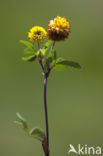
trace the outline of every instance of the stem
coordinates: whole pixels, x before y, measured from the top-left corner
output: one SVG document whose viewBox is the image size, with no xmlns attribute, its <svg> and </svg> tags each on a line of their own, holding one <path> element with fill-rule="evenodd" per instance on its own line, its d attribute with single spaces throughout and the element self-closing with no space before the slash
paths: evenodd
<svg viewBox="0 0 103 156">
<path fill-rule="evenodd" d="M 47 105 L 47 80 L 48 76 L 46 75 L 45 74 L 44 85 L 44 103 L 45 115 L 46 129 L 46 134 L 47 142 L 48 152 L 47 152 L 46 156 L 49 156 L 49 132 L 48 119 Z"/>
<path fill-rule="evenodd" d="M 51 47 L 51 51 L 52 51 L 55 45 L 55 41 L 53 41 L 53 43 Z"/>
<path fill-rule="evenodd" d="M 44 67 L 41 61 L 40 63 L 41 67 L 43 71 L 44 74 Z"/>
<path fill-rule="evenodd" d="M 38 57 L 38 60 L 40 64 L 43 71 L 44 74 L 44 67 L 41 60 L 40 61 Z M 40 45 L 39 41 L 37 41 L 38 51 L 40 50 Z"/>
<path fill-rule="evenodd" d="M 37 42 L 38 48 L 38 52 L 40 49 L 40 44 L 38 40 Z"/>
</svg>

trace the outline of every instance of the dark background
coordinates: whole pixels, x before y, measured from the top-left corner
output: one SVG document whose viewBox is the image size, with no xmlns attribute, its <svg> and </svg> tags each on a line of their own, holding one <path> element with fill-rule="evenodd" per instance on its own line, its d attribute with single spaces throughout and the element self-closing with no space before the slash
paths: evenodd
<svg viewBox="0 0 103 156">
<path fill-rule="evenodd" d="M 69 68 L 63 71 L 54 71 L 52 72 L 48 82 L 48 106 L 49 116 L 50 138 L 51 156 L 67 156 L 68 154 L 69 144 L 73 144 L 76 148 L 78 144 L 92 146 L 102 146 L 103 130 L 103 57 L 103 0 L 62 0 L 64 1 L 56 0 L 48 1 L 50 0 L 13 0 L 5 1 L 1 0 L 0 3 L 0 156 L 42 156 L 43 154 L 40 142 L 25 135 L 22 129 L 18 128 L 18 126 L 14 124 L 14 120 L 16 120 L 16 112 L 20 112 L 27 120 L 31 128 L 35 125 L 45 129 L 45 125 L 43 103 L 43 77 L 41 73 L 41 69 L 37 62 L 33 63 L 27 63 L 22 61 L 21 58 L 23 55 L 24 46 L 19 43 L 19 39 L 28 40 L 27 33 L 32 26 L 37 25 L 42 25 L 46 30 L 50 19 L 52 19 L 58 15 L 61 16 L 65 16 L 70 22 L 72 26 L 71 33 L 68 39 L 64 42 L 58 42 L 56 45 L 58 55 L 67 59 L 79 62 L 83 68 L 80 70 Z"/>
</svg>

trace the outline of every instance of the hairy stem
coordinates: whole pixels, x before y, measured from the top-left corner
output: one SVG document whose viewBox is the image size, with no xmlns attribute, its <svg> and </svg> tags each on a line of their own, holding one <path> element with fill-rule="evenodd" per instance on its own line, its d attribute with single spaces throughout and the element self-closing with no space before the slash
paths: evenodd
<svg viewBox="0 0 103 156">
<path fill-rule="evenodd" d="M 46 129 L 46 134 L 47 144 L 48 150 L 46 156 L 49 156 L 49 132 L 48 119 L 47 105 L 47 80 L 48 76 L 45 75 L 44 82 L 44 103 L 45 115 Z"/>
</svg>

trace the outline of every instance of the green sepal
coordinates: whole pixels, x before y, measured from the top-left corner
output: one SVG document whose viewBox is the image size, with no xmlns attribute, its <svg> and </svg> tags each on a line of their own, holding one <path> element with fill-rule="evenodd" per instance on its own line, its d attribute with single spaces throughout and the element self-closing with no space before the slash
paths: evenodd
<svg viewBox="0 0 103 156">
<path fill-rule="evenodd" d="M 43 131 L 43 130 L 38 127 L 35 127 L 32 129 L 31 130 L 29 133 L 29 135 L 37 139 L 38 140 L 42 141 L 45 140 L 46 137 L 44 132 Z"/>
<path fill-rule="evenodd" d="M 31 49 L 35 49 L 34 48 L 33 44 L 28 41 L 20 40 L 20 43 L 22 43 L 26 46 Z"/>
<path fill-rule="evenodd" d="M 25 61 L 33 62 L 36 58 L 36 55 L 32 55 L 27 57 L 22 57 L 22 60 Z"/>
<path fill-rule="evenodd" d="M 29 130 L 28 125 L 26 121 L 20 114 L 21 113 L 16 113 L 17 117 L 18 117 L 19 121 L 15 121 L 15 123 L 19 125 L 23 130 L 24 128 L 24 131 L 28 134 L 29 134 Z"/>
</svg>

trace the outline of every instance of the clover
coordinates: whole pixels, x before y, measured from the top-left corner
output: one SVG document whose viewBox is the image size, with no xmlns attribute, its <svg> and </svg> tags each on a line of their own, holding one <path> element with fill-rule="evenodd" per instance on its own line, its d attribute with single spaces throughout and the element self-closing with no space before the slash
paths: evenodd
<svg viewBox="0 0 103 156">
<path fill-rule="evenodd" d="M 28 55 L 22 58 L 23 61 L 27 61 L 31 62 L 38 61 L 42 69 L 43 74 L 44 78 L 44 100 L 45 120 L 45 131 L 44 131 L 40 128 L 36 126 L 30 130 L 26 120 L 19 114 L 21 113 L 17 113 L 17 118 L 18 116 L 19 121 L 16 121 L 17 124 L 22 128 L 23 128 L 27 135 L 36 139 L 40 141 L 42 145 L 44 152 L 45 156 L 49 156 L 50 155 L 49 138 L 49 128 L 48 119 L 47 100 L 47 81 L 49 77 L 52 70 L 62 70 L 68 67 L 79 68 L 77 69 L 81 68 L 80 64 L 76 62 L 59 57 L 61 58 L 59 58 L 57 57 L 57 53 L 55 49 L 55 43 L 59 41 L 64 41 L 69 36 L 71 27 L 70 23 L 69 23 L 65 17 L 63 17 L 57 16 L 54 20 L 50 20 L 47 31 L 42 27 L 40 26 L 36 26 L 32 27 L 28 33 L 29 41 L 25 41 L 21 40 L 20 42 L 24 44 L 26 47 L 25 51 L 24 49 L 25 54 L 29 54 L 29 57 Z M 45 43 L 44 44 L 44 40 L 47 38 L 49 40 Z M 36 42 L 37 46 L 35 44 Z"/>
</svg>

